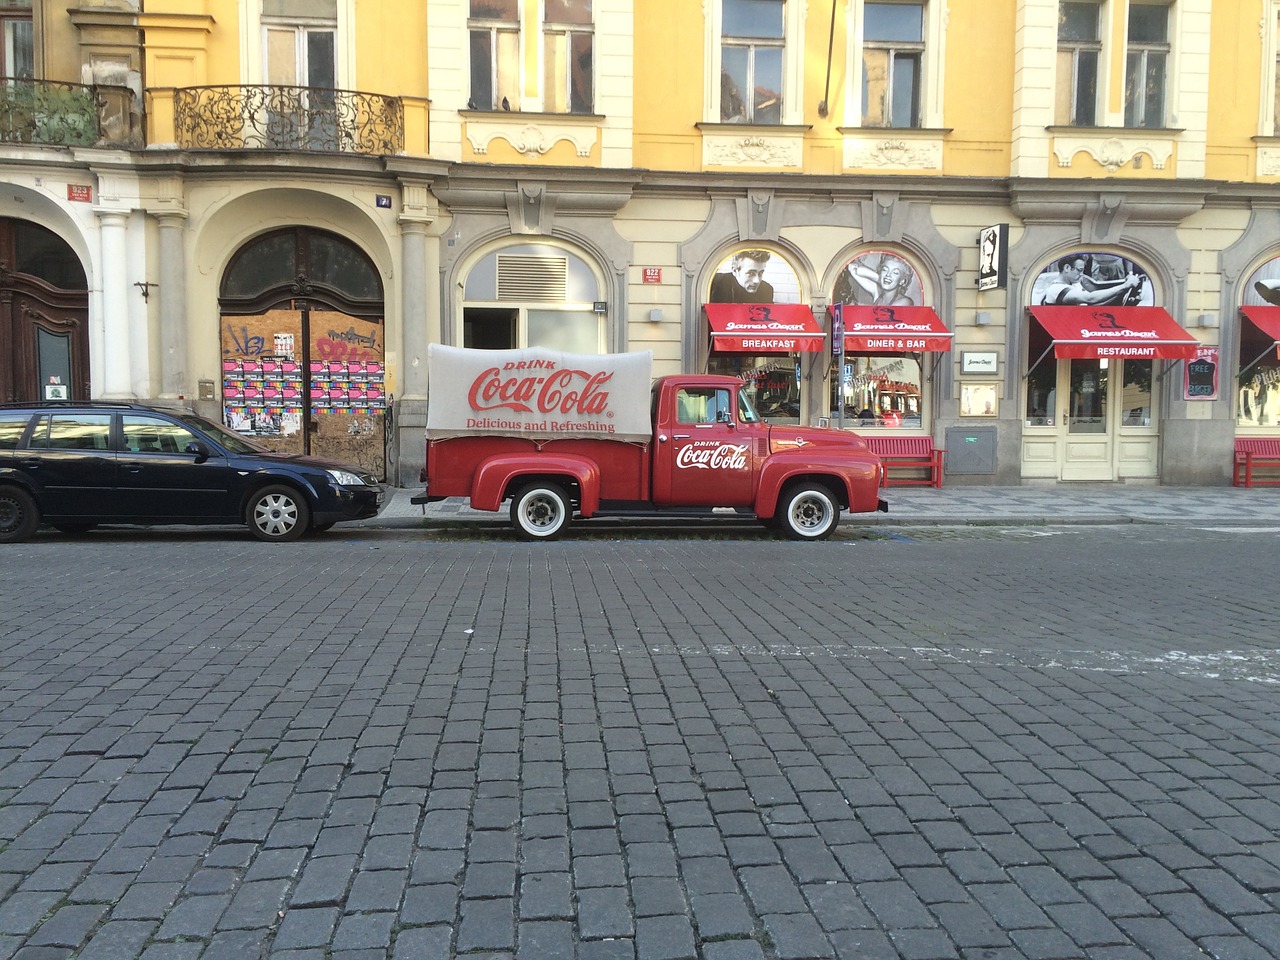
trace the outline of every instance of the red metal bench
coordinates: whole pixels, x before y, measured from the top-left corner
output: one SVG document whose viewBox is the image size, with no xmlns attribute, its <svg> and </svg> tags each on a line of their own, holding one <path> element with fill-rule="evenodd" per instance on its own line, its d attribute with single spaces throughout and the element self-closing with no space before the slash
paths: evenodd
<svg viewBox="0 0 1280 960">
<path fill-rule="evenodd" d="M 885 467 L 883 486 L 931 486 L 937 488 L 942 486 L 943 459 L 944 449 L 935 447 L 931 437 L 907 437 L 863 436 L 870 449 L 880 457 Z M 911 476 L 890 476 L 890 471 L 907 470 Z M 918 476 L 921 470 L 927 471 L 925 477 Z"/>
<path fill-rule="evenodd" d="M 1280 473 L 1262 478 L 1255 477 L 1254 472 L 1256 468 L 1280 470 L 1280 438 L 1237 438 L 1235 442 L 1234 457 L 1233 485 L 1249 487 L 1256 486 L 1280 486 Z"/>
</svg>

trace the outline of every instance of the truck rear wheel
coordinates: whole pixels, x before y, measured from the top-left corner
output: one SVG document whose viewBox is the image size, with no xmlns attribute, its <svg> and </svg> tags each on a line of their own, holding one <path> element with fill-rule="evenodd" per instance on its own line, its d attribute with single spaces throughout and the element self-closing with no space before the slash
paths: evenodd
<svg viewBox="0 0 1280 960">
<path fill-rule="evenodd" d="M 825 539 L 833 533 L 838 523 L 840 507 L 829 489 L 818 483 L 807 483 L 788 488 L 780 501 L 777 519 L 782 529 L 790 539 L 805 541 L 816 541 Z"/>
<path fill-rule="evenodd" d="M 570 518 L 569 501 L 563 488 L 553 483 L 534 483 L 521 488 L 513 499 L 511 509 L 511 522 L 523 539 L 531 540 L 549 540 L 558 537 L 567 525 Z"/>
</svg>

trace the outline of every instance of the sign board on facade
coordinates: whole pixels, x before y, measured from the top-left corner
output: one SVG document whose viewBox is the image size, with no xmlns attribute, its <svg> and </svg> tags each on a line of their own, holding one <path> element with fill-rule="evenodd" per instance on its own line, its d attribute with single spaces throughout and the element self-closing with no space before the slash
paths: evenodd
<svg viewBox="0 0 1280 960">
<path fill-rule="evenodd" d="M 429 391 L 426 435 L 430 439 L 479 434 L 550 438 L 603 438 L 639 441 L 651 439 L 649 399 L 652 362 L 651 351 L 603 355 L 578 355 L 538 348 L 515 350 L 473 350 L 430 343 L 428 350 Z"/>
<path fill-rule="evenodd" d="M 662 269 L 658 267 L 644 267 L 642 271 L 642 282 L 646 284 L 660 284 L 662 281 Z"/>
<path fill-rule="evenodd" d="M 389 195 L 376 194 L 376 208 L 391 209 L 392 205 L 392 197 Z"/>
<path fill-rule="evenodd" d="M 1215 346 L 1198 347 L 1196 357 L 1187 361 L 1185 365 L 1184 390 L 1184 400 L 1215 400 L 1218 395 L 1219 348 Z"/>
<path fill-rule="evenodd" d="M 998 353 L 994 351 L 964 351 L 961 355 L 961 373 L 968 375 L 981 375 L 992 376 L 998 374 Z"/>
<path fill-rule="evenodd" d="M 92 187 L 88 185 L 76 184 L 68 184 L 67 189 L 67 200 L 75 202 L 92 202 Z"/>
<path fill-rule="evenodd" d="M 979 264 L 977 284 L 979 290 L 984 291 L 1003 288 L 1007 285 L 1008 224 L 997 224 L 982 229 L 979 234 Z"/>
</svg>

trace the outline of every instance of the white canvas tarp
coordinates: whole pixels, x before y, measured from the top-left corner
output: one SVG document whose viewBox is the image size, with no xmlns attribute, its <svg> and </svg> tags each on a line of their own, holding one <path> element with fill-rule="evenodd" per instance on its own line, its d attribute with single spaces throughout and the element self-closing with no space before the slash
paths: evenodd
<svg viewBox="0 0 1280 960">
<path fill-rule="evenodd" d="M 641 441 L 651 438 L 649 390 L 651 382 L 652 355 L 650 351 L 602 355 L 572 354 L 538 348 L 515 350 L 477 350 L 433 344 L 428 347 L 428 406 L 427 435 L 428 439 L 481 434 L 551 438 L 600 438 Z"/>
</svg>

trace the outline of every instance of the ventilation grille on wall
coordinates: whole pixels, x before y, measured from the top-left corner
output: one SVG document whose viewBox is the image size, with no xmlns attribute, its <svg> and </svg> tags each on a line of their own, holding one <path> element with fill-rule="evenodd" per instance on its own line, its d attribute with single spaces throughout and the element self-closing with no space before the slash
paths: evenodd
<svg viewBox="0 0 1280 960">
<path fill-rule="evenodd" d="M 499 254 L 497 258 L 498 282 L 497 296 L 499 300 L 507 301 L 514 300 L 561 302 L 567 301 L 567 259 L 535 255 Z"/>
</svg>

